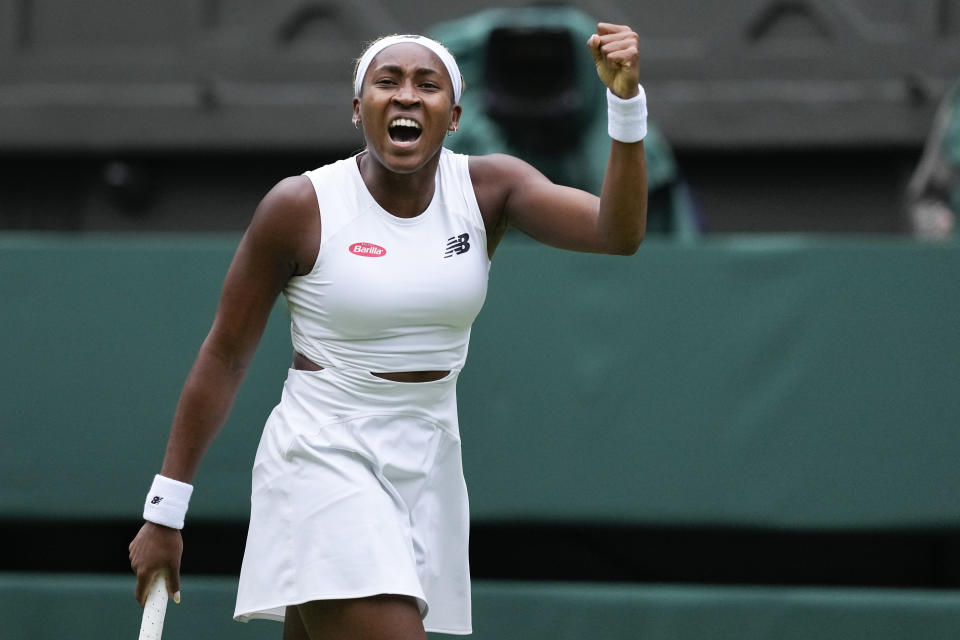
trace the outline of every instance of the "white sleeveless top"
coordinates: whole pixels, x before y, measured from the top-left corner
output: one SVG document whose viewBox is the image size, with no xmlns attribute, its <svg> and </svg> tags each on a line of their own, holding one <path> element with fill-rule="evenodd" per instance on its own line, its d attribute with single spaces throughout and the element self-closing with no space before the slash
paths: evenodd
<svg viewBox="0 0 960 640">
<path fill-rule="evenodd" d="M 284 290 L 291 316 L 291 333 L 294 349 L 323 367 L 354 367 L 370 372 L 460 370 L 465 362 L 471 326 L 485 299 L 490 262 L 487 252 L 485 229 L 469 173 L 467 156 L 441 150 L 434 197 L 425 211 L 414 218 L 397 218 L 378 205 L 363 182 L 355 156 L 305 173 L 315 188 L 320 210 L 322 239 L 316 263 L 310 273 L 290 279 Z"/>
</svg>

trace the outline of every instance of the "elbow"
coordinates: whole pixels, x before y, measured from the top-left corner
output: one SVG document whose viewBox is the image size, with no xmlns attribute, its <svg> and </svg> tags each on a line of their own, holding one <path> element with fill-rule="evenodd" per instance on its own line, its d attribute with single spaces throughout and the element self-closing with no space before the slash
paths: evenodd
<svg viewBox="0 0 960 640">
<path fill-rule="evenodd" d="M 201 345 L 199 356 L 207 358 L 210 363 L 214 363 L 224 371 L 234 376 L 244 377 L 251 363 L 253 353 L 242 349 L 235 345 L 230 344 L 215 336 L 210 333 Z"/>
<path fill-rule="evenodd" d="M 621 221 L 617 224 L 611 226 L 604 235 L 606 242 L 605 252 L 614 255 L 631 256 L 637 252 L 646 235 L 646 201 L 642 199 L 639 209 L 630 210 L 628 214 L 621 216 Z"/>
<path fill-rule="evenodd" d="M 645 232 L 642 228 L 635 233 L 628 236 L 619 238 L 617 242 L 610 247 L 608 252 L 613 255 L 630 256 L 636 254 L 645 236 Z"/>
<path fill-rule="evenodd" d="M 631 256 L 636 254 L 639 249 L 642 239 L 628 245 L 624 245 L 613 252 L 614 255 L 627 256 Z"/>
</svg>

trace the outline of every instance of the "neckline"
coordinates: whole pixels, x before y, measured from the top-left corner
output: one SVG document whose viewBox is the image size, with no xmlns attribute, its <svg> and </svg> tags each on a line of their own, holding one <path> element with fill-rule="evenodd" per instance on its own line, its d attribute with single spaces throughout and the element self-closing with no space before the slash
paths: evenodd
<svg viewBox="0 0 960 640">
<path fill-rule="evenodd" d="M 416 224 L 425 219 L 434 211 L 439 200 L 438 195 L 440 188 L 440 175 L 442 160 L 437 164 L 434 193 L 430 202 L 422 212 L 412 217 L 402 217 L 392 214 L 380 205 L 370 192 L 360 171 L 359 162 L 360 156 L 368 151 L 364 150 L 359 152 L 350 158 L 351 167 L 351 174 L 356 182 L 359 190 L 368 207 L 394 223 L 403 225 Z M 442 155 L 444 150 L 440 150 Z"/>
</svg>

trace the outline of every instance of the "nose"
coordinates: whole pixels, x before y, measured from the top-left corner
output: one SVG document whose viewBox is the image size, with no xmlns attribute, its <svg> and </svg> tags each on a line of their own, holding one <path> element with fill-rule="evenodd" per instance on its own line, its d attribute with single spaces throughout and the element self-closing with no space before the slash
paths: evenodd
<svg viewBox="0 0 960 640">
<path fill-rule="evenodd" d="M 394 101 L 405 106 L 408 106 L 419 102 L 419 96 L 412 80 L 408 80 L 400 83 L 393 97 Z"/>
</svg>

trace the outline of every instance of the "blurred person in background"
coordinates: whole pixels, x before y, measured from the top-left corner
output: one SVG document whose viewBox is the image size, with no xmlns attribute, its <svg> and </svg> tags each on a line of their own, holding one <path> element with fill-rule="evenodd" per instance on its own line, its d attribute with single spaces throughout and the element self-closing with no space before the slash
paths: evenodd
<svg viewBox="0 0 960 640">
<path fill-rule="evenodd" d="M 431 26 L 426 34 L 444 43 L 457 59 L 470 90 L 463 98 L 464 118 L 458 131 L 446 144 L 453 151 L 466 154 L 508 153 L 529 162 L 553 181 L 599 194 L 606 172 L 608 148 L 606 104 L 602 87 L 597 86 L 592 62 L 579 54 L 582 44 L 594 31 L 597 21 L 579 9 L 561 4 L 545 4 L 533 6 L 489 9 Z M 705 231 L 705 217 L 681 171 L 669 141 L 651 120 L 644 140 L 649 198 L 646 232 L 675 240 L 692 241 Z M 528 69 L 549 65 L 555 71 L 549 76 L 528 73 Z"/>
<path fill-rule="evenodd" d="M 907 190 L 907 217 L 911 232 L 918 238 L 928 240 L 945 240 L 957 237 L 960 232 L 957 221 L 960 216 L 960 83 L 956 83 L 947 93 L 938 109 L 920 160 L 910 180 Z"/>
</svg>

